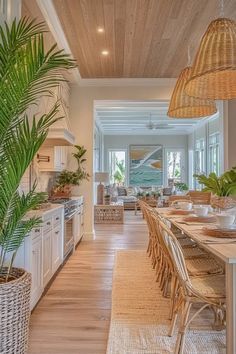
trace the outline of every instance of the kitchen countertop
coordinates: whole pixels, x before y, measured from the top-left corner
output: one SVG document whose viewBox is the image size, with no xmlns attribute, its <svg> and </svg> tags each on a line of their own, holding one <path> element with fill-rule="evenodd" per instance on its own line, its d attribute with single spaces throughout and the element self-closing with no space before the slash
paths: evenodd
<svg viewBox="0 0 236 354">
<path fill-rule="evenodd" d="M 43 217 L 50 213 L 58 209 L 60 209 L 64 208 L 64 205 L 60 204 L 55 204 L 49 203 L 49 206 L 46 208 L 34 210 L 31 210 L 31 211 L 27 213 L 26 218 L 36 217 L 40 217 L 45 218 Z"/>
</svg>

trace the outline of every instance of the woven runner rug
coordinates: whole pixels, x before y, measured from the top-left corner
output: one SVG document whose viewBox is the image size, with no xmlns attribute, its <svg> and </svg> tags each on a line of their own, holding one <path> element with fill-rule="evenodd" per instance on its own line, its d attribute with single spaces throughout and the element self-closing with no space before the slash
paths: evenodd
<svg viewBox="0 0 236 354">
<path fill-rule="evenodd" d="M 151 266 L 150 260 L 147 256 L 145 251 L 117 251 L 113 279 L 112 304 L 112 311 L 110 329 L 107 350 L 107 354 L 159 354 L 174 353 L 174 349 L 177 331 L 172 338 L 167 336 L 170 323 L 168 319 L 168 314 L 170 306 L 169 300 L 162 297 L 158 284 L 155 280 L 155 273 Z M 202 314 L 202 319 L 195 322 L 188 332 L 186 340 L 185 350 L 185 354 L 222 354 L 226 352 L 225 347 L 225 333 L 210 330 L 209 325 L 211 318 L 211 314 L 209 310 Z M 201 323 L 201 328 L 196 328 L 196 324 Z M 203 321 L 205 323 L 206 329 L 202 325 Z"/>
</svg>

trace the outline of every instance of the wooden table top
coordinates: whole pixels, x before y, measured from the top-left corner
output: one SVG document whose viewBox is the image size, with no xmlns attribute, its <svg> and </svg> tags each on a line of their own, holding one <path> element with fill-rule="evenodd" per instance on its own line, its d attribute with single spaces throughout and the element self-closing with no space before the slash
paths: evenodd
<svg viewBox="0 0 236 354">
<path fill-rule="evenodd" d="M 188 236 L 195 240 L 199 245 L 215 255 L 221 259 L 226 263 L 236 263 L 236 238 L 225 238 L 213 237 L 205 235 L 202 230 L 205 227 L 212 227 L 213 223 L 191 222 L 185 222 L 183 219 L 190 215 L 175 215 L 170 212 L 174 210 L 173 208 L 156 208 L 157 212 L 165 218 L 169 220 L 170 222 L 181 230 Z M 208 243 L 208 239 L 212 241 L 212 243 Z"/>
</svg>

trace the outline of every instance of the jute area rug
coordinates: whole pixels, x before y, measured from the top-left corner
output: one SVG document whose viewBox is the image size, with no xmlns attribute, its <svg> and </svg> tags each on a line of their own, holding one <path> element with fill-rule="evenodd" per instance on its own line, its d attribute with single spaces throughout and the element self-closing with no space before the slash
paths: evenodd
<svg viewBox="0 0 236 354">
<path fill-rule="evenodd" d="M 159 354 L 174 353 L 174 349 L 177 331 L 172 338 L 167 336 L 169 325 L 168 315 L 170 303 L 168 299 L 163 298 L 158 285 L 155 280 L 155 273 L 151 266 L 150 260 L 147 256 L 145 251 L 117 251 L 113 279 L 112 304 L 112 313 L 108 343 L 107 354 Z M 201 328 L 191 328 L 186 339 L 185 354 L 222 354 L 226 352 L 225 347 L 225 333 L 213 331 L 209 329 L 209 321 L 212 314 L 208 310 L 195 324 L 201 322 Z M 205 323 L 206 328 L 203 328 L 202 323 Z"/>
</svg>

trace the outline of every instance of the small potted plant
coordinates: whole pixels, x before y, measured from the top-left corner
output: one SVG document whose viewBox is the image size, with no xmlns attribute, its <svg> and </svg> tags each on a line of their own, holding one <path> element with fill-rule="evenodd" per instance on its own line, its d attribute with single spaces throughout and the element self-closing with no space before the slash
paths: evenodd
<svg viewBox="0 0 236 354">
<path fill-rule="evenodd" d="M 185 194 L 187 193 L 189 189 L 187 184 L 182 182 L 176 182 L 175 185 L 176 191 L 178 195 L 178 193 Z"/>
<path fill-rule="evenodd" d="M 144 195 L 144 193 L 140 191 L 139 191 L 136 196 L 138 199 L 143 199 Z"/>
<path fill-rule="evenodd" d="M 145 195 L 145 199 L 148 200 L 149 200 L 151 195 L 150 192 L 146 192 Z"/>
<path fill-rule="evenodd" d="M 202 174 L 200 175 L 194 175 L 197 179 L 200 184 L 204 186 L 203 191 L 211 192 L 212 194 L 211 203 L 212 207 L 222 209 L 230 209 L 236 205 L 236 201 L 232 197 L 236 195 L 236 167 L 232 168 L 232 169 L 225 172 L 220 176 L 218 177 L 214 172 L 210 173 L 208 177 Z"/>
<path fill-rule="evenodd" d="M 63 170 L 57 177 L 56 180 L 56 184 L 52 192 L 52 196 L 58 198 L 66 198 L 71 196 L 72 192 L 72 188 L 80 185 L 82 180 L 88 180 L 89 178 L 89 174 L 88 174 L 83 166 L 83 163 L 87 160 L 83 157 L 87 151 L 84 147 L 84 146 L 75 145 L 76 152 L 71 155 L 77 160 L 78 166 L 76 170 L 76 171 Z"/>
</svg>

